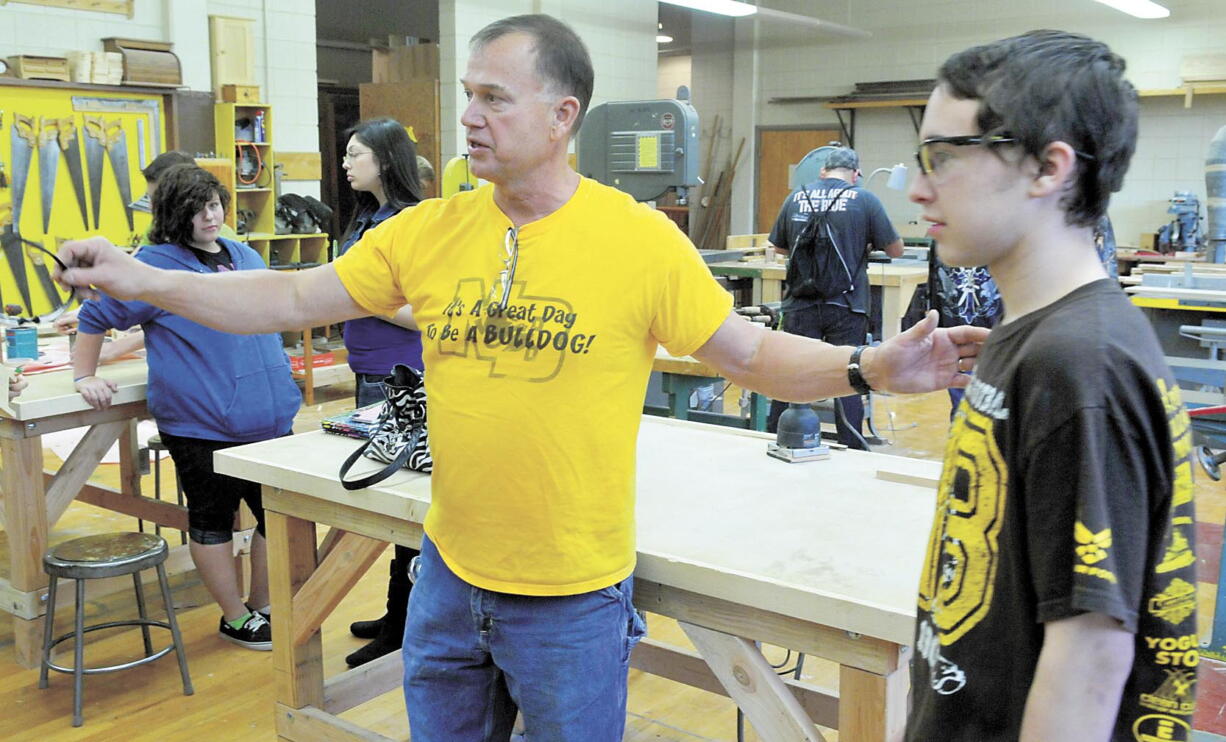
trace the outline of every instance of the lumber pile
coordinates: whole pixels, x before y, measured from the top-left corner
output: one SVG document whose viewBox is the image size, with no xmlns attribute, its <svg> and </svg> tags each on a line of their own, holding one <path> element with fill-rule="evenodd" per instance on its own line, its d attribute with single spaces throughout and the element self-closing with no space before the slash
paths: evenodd
<svg viewBox="0 0 1226 742">
<path fill-rule="evenodd" d="M 729 156 L 713 182 L 711 174 L 718 156 L 722 119 L 718 114 L 714 120 L 703 166 L 703 189 L 691 234 L 694 244 L 700 249 L 722 249 L 728 234 L 729 208 L 732 184 L 744 150 L 745 138 L 741 138 L 733 155 Z"/>
</svg>

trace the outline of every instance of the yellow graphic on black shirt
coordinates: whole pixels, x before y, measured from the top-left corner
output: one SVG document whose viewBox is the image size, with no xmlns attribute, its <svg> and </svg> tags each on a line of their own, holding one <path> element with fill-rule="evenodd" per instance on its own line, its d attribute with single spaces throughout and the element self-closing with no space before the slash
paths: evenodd
<svg viewBox="0 0 1226 742">
<path fill-rule="evenodd" d="M 1111 529 L 1108 528 L 1096 533 L 1087 527 L 1080 521 L 1076 521 L 1074 526 L 1075 548 L 1075 553 L 1080 563 L 1074 564 L 1074 572 L 1084 574 L 1104 580 L 1113 584 L 1117 583 L 1117 579 L 1114 573 L 1108 569 L 1092 566 L 1102 561 L 1108 557 L 1108 550 L 1112 545 Z"/>
<path fill-rule="evenodd" d="M 1132 729 L 1136 742 L 1167 742 L 1175 740 L 1186 740 L 1190 732 L 1190 725 L 1185 721 L 1169 716 L 1161 714 L 1150 714 L 1138 718 L 1134 723 Z"/>
<path fill-rule="evenodd" d="M 1174 578 L 1168 586 L 1162 591 L 1150 598 L 1148 602 L 1148 610 L 1151 615 L 1162 619 L 1173 625 L 1178 625 L 1196 610 L 1196 588 L 1191 584 L 1179 578 Z"/>
<path fill-rule="evenodd" d="M 1187 717 L 1194 713 L 1196 704 L 1191 688 L 1197 681 L 1195 670 L 1165 670 L 1167 677 L 1160 687 L 1152 693 L 1144 693 L 1140 695 L 1140 705 L 1153 710 Z"/>
<path fill-rule="evenodd" d="M 1190 419 L 1182 403 L 1180 388 L 1176 385 L 1168 386 L 1165 379 L 1159 378 L 1155 382 L 1166 411 L 1174 458 L 1171 508 L 1170 515 L 1170 531 L 1162 560 L 1156 567 L 1156 573 L 1169 573 L 1195 563 L 1196 556 L 1184 531 L 1195 526 L 1192 512 L 1176 512 L 1192 504 L 1193 498 L 1192 463 L 1189 457 L 1192 446 Z"/>
<path fill-rule="evenodd" d="M 993 435 L 993 420 L 964 402 L 951 431 L 937 497 L 937 506 L 919 591 L 919 607 L 932 615 L 942 646 L 953 644 L 982 620 L 990 610 L 996 573 L 999 563 L 998 539 L 1003 524 L 1008 469 Z"/>
<path fill-rule="evenodd" d="M 1075 551 L 1077 555 L 1084 564 L 1093 565 L 1107 558 L 1107 551 L 1112 545 L 1111 529 L 1108 528 L 1096 533 L 1087 528 L 1081 521 L 1076 521 L 1074 529 L 1074 533 L 1077 544 Z"/>
</svg>

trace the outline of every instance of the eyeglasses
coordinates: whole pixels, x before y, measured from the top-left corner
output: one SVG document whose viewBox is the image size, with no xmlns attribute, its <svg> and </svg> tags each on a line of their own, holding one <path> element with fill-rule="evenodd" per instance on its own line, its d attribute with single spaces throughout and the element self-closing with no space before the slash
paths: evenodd
<svg viewBox="0 0 1226 742">
<path fill-rule="evenodd" d="M 990 147 L 999 145 L 1017 143 L 1014 137 L 1006 135 L 934 137 L 923 140 L 916 152 L 916 159 L 922 174 L 928 177 L 938 173 L 941 169 L 953 156 L 952 151 L 946 151 L 934 145 L 948 145 L 952 147 L 981 145 Z"/>
<path fill-rule="evenodd" d="M 508 306 L 518 260 L 518 252 L 519 248 L 517 230 L 513 227 L 509 227 L 505 233 L 504 242 L 505 257 L 503 258 L 504 269 L 498 272 L 498 280 L 491 284 L 489 304 L 497 304 L 502 310 Z"/>
<path fill-rule="evenodd" d="M 373 154 L 373 152 L 368 150 L 361 151 L 348 151 L 343 155 L 342 160 L 345 163 L 351 162 L 364 155 Z"/>
<path fill-rule="evenodd" d="M 923 140 L 916 152 L 916 159 L 922 174 L 928 176 L 939 175 L 943 166 L 953 159 L 953 152 L 944 150 L 938 145 L 947 145 L 951 147 L 980 145 L 990 147 L 1001 145 L 1018 143 L 1018 139 L 1008 133 L 997 135 L 982 135 L 939 137 L 933 137 Z M 1081 151 L 1073 150 L 1076 156 L 1089 161 L 1097 161 L 1094 156 Z"/>
</svg>

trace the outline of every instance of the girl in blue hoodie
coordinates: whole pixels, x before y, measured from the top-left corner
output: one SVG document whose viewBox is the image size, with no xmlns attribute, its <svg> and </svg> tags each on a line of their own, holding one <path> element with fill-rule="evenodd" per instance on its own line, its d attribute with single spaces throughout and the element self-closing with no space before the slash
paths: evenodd
<svg viewBox="0 0 1226 742">
<path fill-rule="evenodd" d="M 239 335 L 216 331 L 140 301 L 121 301 L 107 296 L 82 304 L 73 362 L 75 386 L 89 404 L 99 410 L 108 407 L 116 384 L 95 375 L 105 331 L 141 325 L 146 339 L 148 370 L 147 405 L 180 476 L 188 505 L 190 552 L 205 584 L 223 611 L 218 633 L 225 639 L 254 650 L 272 649 L 268 610 L 267 558 L 260 485 L 215 473 L 212 464 L 213 451 L 288 434 L 301 402 L 279 334 Z M 218 236 L 230 195 L 214 176 L 195 165 L 178 165 L 162 175 L 153 207 L 152 244 L 141 249 L 135 259 L 160 268 L 205 273 L 266 268 L 260 256 L 248 246 Z M 251 546 L 251 585 L 247 602 L 243 601 L 232 558 L 232 523 L 240 501 L 245 501 L 255 515 L 258 529 Z"/>
</svg>

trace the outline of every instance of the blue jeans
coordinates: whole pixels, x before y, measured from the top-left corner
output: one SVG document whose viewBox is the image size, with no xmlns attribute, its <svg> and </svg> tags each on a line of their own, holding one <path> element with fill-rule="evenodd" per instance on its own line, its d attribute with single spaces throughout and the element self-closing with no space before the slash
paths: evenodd
<svg viewBox="0 0 1226 742">
<path fill-rule="evenodd" d="M 527 742 L 619 742 L 623 736 L 630 652 L 646 629 L 631 603 L 632 577 L 614 586 L 573 596 L 537 597 L 490 592 L 465 583 L 448 568 L 429 539 L 424 537 L 415 585 L 411 593 L 404 642 L 404 692 L 413 742 L 507 742 L 518 710 L 523 712 Z"/>
<path fill-rule="evenodd" d="M 386 375 L 355 373 L 355 407 L 363 407 L 386 400 L 382 382 Z"/>
</svg>

